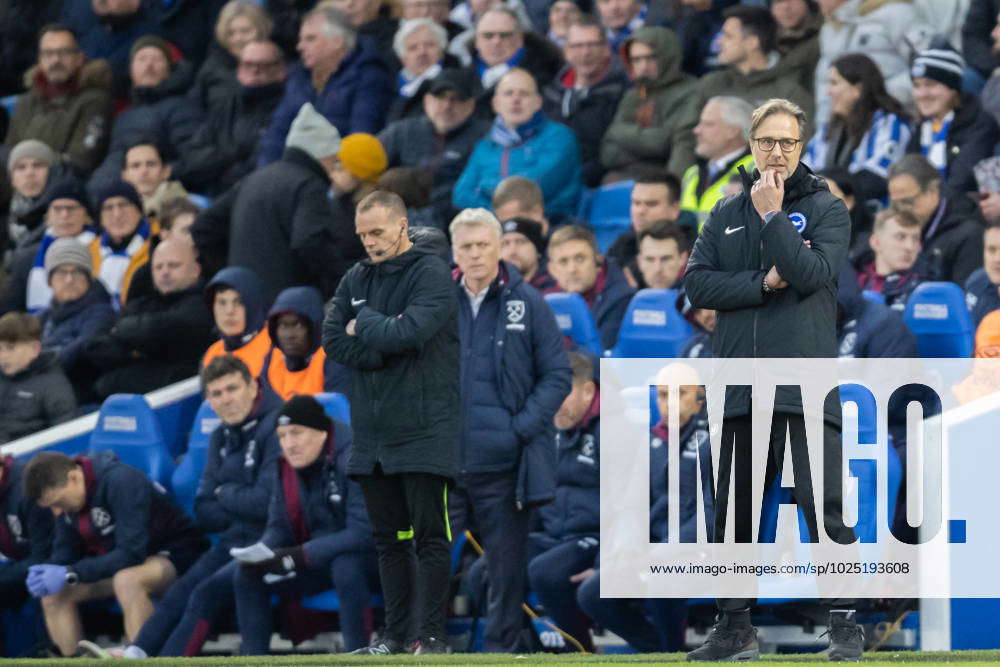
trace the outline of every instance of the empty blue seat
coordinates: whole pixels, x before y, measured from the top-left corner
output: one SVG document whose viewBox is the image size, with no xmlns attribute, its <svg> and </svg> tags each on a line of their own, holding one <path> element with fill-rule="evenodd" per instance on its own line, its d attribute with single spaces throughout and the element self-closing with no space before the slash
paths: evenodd
<svg viewBox="0 0 1000 667">
<path fill-rule="evenodd" d="M 158 419 L 143 395 L 127 394 L 114 394 L 105 400 L 99 412 L 97 425 L 91 436 L 89 446 L 93 451 L 112 450 L 117 454 L 120 460 L 141 470 L 152 480 L 169 489 L 174 466 L 162 433 Z"/>
<path fill-rule="evenodd" d="M 564 335 L 568 336 L 579 346 L 599 357 L 603 356 L 604 351 L 599 332 L 594 318 L 586 302 L 581 295 L 573 293 L 554 293 L 544 296 L 547 302 L 554 312 L 558 326 Z"/>
<path fill-rule="evenodd" d="M 917 286 L 907 302 L 904 314 L 904 320 L 917 339 L 918 348 L 922 358 L 969 358 L 974 348 L 974 329 L 971 316 L 967 307 L 963 290 L 958 285 L 948 282 L 928 282 Z"/>
<path fill-rule="evenodd" d="M 19 97 L 18 95 L 11 95 L 0 98 L 0 103 L 7 112 L 8 116 L 13 116 L 15 108 L 17 104 Z"/>
<path fill-rule="evenodd" d="M 631 193 L 635 181 L 622 181 L 595 189 L 587 201 L 586 210 L 582 211 L 580 217 L 588 222 L 590 227 L 594 232 L 600 252 L 605 253 L 619 235 L 629 229 L 631 225 L 630 213 Z"/>
<path fill-rule="evenodd" d="M 201 209 L 207 209 L 211 205 L 212 201 L 211 199 L 204 195 L 192 193 L 188 193 L 188 197 L 189 201 L 196 205 Z"/>
<path fill-rule="evenodd" d="M 221 421 L 206 400 L 201 405 L 195 417 L 190 433 L 187 451 L 178 465 L 172 476 L 172 491 L 179 504 L 189 513 L 193 515 L 193 505 L 202 473 L 207 460 L 207 452 L 211 434 L 217 428 Z"/>
<path fill-rule="evenodd" d="M 692 327 L 679 313 L 676 308 L 677 292 L 673 290 L 655 289 L 645 289 L 638 292 L 631 300 L 619 331 L 618 341 L 611 356 L 625 358 L 675 358 L 693 333 Z"/>
<path fill-rule="evenodd" d="M 878 304 L 885 305 L 885 298 L 883 294 L 879 292 L 872 290 L 864 290 L 862 294 L 864 298 L 868 300 Z"/>
<path fill-rule="evenodd" d="M 340 393 L 324 392 L 313 395 L 322 406 L 329 417 L 342 421 L 349 424 L 351 420 L 350 407 L 347 397 Z"/>
</svg>

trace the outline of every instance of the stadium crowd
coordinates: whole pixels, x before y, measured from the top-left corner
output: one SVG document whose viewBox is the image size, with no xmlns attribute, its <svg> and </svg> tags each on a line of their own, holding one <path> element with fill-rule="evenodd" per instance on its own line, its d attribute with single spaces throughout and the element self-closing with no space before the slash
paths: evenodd
<svg viewBox="0 0 1000 667">
<path fill-rule="evenodd" d="M 520 607 L 529 587 L 555 622 L 590 650 L 592 624 L 611 629 L 640 651 L 681 650 L 686 609 L 667 600 L 612 600 L 599 597 L 599 375 L 594 354 L 564 337 L 543 294 L 577 293 L 593 315 L 601 352 L 615 348 L 629 304 L 642 289 L 671 290 L 672 307 L 693 329 L 679 357 L 711 357 L 715 311 L 692 307 L 683 290 L 688 254 L 714 206 L 753 178 L 751 115 L 768 98 L 786 98 L 804 110 L 811 125 L 800 141 L 771 149 L 796 153 L 851 210 L 851 243 L 839 280 L 837 331 L 840 357 L 916 357 L 918 347 L 901 314 L 919 284 L 942 280 L 962 287 L 975 327 L 975 356 L 998 356 L 1000 311 L 1000 0 L 295 0 L 9 0 L 0 3 L 0 167 L 0 445 L 72 419 L 115 393 L 143 394 L 198 374 L 205 397 L 220 418 L 191 517 L 160 487 L 109 453 L 0 458 L 0 552 L 15 563 L 0 569 L 3 607 L 39 598 L 55 656 L 105 650 L 86 642 L 77 605 L 90 598 L 117 597 L 124 615 L 125 657 L 197 655 L 219 618 L 235 609 L 245 654 L 267 653 L 274 624 L 271 594 L 283 597 L 282 632 L 297 639 L 316 633 L 298 603 L 301 595 L 336 589 L 345 649 L 387 653 L 447 651 L 441 628 L 370 639 L 369 599 L 385 585 L 385 562 L 365 509 L 368 493 L 348 471 L 353 428 L 327 416 L 310 394 L 335 391 L 355 400 L 360 373 L 391 356 L 412 353 L 340 292 L 357 263 L 411 275 L 402 255 L 437 256 L 453 271 L 446 290 L 429 289 L 420 307 L 448 313 L 460 353 L 456 465 L 416 470 L 445 477 L 451 490 L 449 540 L 469 527 L 491 556 L 467 570 L 468 590 L 484 611 L 486 651 L 526 651 L 540 646 Z M 439 405 L 432 363 L 397 377 L 399 397 L 381 418 L 405 430 L 407 405 Z M 610 243 L 600 243 L 588 201 L 624 182 L 629 187 L 628 226 Z M 684 395 L 680 407 L 682 466 L 693 466 L 705 441 L 704 395 Z M 652 508 L 665 504 L 666 395 L 651 430 Z M 356 231 L 355 212 L 374 207 L 393 225 L 379 250 Z M 414 438 L 434 431 L 420 422 Z"/>
</svg>

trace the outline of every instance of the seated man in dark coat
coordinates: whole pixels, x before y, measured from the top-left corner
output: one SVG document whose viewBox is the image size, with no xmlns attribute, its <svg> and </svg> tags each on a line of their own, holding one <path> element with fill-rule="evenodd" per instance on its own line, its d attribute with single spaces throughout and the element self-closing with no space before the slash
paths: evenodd
<svg viewBox="0 0 1000 667">
<path fill-rule="evenodd" d="M 103 399 L 114 393 L 146 393 L 195 374 L 202 354 L 212 341 L 212 317 L 205 303 L 200 280 L 201 270 L 191 243 L 179 238 L 161 242 L 152 255 L 154 292 L 129 302 L 109 332 L 92 340 L 86 345 L 84 355 L 100 375 L 94 385 L 96 393 Z"/>
</svg>

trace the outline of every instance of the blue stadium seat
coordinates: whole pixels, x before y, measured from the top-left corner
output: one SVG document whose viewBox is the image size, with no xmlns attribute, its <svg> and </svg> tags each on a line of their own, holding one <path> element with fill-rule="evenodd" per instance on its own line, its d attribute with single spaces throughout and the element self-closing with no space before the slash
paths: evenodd
<svg viewBox="0 0 1000 667">
<path fill-rule="evenodd" d="M 970 313 L 966 305 L 964 292 L 958 285 L 948 282 L 929 282 L 918 285 L 907 302 L 903 319 L 916 337 L 921 358 L 969 358 L 974 348 L 974 329 Z"/>
<path fill-rule="evenodd" d="M 351 422 L 350 407 L 347 397 L 340 393 L 324 392 L 313 395 L 322 406 L 329 417 L 342 421 L 349 424 Z"/>
<path fill-rule="evenodd" d="M 864 290 L 862 294 L 864 298 L 868 300 L 878 304 L 885 305 L 885 298 L 883 294 L 879 292 L 872 290 Z"/>
<path fill-rule="evenodd" d="M 174 466 L 161 430 L 159 420 L 143 396 L 132 394 L 114 394 L 105 400 L 100 409 L 97 426 L 91 435 L 89 446 L 93 451 L 112 450 L 117 454 L 120 460 L 141 470 L 152 480 L 169 489 Z"/>
<path fill-rule="evenodd" d="M 178 502 L 189 514 L 193 514 L 193 505 L 202 473 L 207 460 L 207 452 L 211 434 L 221 422 L 206 399 L 201 405 L 195 417 L 190 433 L 187 450 L 172 476 L 172 491 Z"/>
<path fill-rule="evenodd" d="M 595 234 L 599 250 L 604 254 L 619 235 L 629 229 L 631 225 L 630 214 L 630 197 L 635 181 L 622 181 L 595 189 L 586 204 L 586 210 L 582 210 L 580 217 L 586 221 Z"/>
<path fill-rule="evenodd" d="M 579 346 L 589 351 L 599 357 L 603 356 L 604 351 L 599 332 L 593 316 L 583 297 L 574 293 L 555 293 L 544 296 L 554 313 L 559 327 L 564 335 L 568 336 Z"/>
<path fill-rule="evenodd" d="M 188 193 L 188 199 L 194 204 L 202 210 L 207 209 L 211 205 L 212 201 L 211 199 L 204 195 L 192 193 Z"/>
<path fill-rule="evenodd" d="M 0 98 L 0 104 L 7 112 L 8 116 L 12 117 L 19 97 L 18 95 L 11 95 Z"/>
<path fill-rule="evenodd" d="M 612 357 L 627 358 L 673 358 L 677 356 L 685 343 L 692 334 L 693 328 L 680 314 L 676 309 L 677 292 L 673 290 L 655 289 L 645 289 L 638 292 L 631 300 L 619 331 L 618 341 L 612 353 Z"/>
</svg>

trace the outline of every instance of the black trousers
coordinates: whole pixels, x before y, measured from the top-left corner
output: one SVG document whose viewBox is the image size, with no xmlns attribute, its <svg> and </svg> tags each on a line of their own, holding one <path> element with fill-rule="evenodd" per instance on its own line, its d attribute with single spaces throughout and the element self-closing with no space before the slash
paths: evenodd
<svg viewBox="0 0 1000 667">
<path fill-rule="evenodd" d="M 411 639 L 446 638 L 445 606 L 449 590 L 451 534 L 447 510 L 448 481 L 445 477 L 424 473 L 408 473 L 385 475 L 378 465 L 372 475 L 358 476 L 373 529 L 385 606 L 386 637 L 403 643 Z M 417 637 L 411 636 L 411 613 L 415 599 L 418 603 Z"/>
<path fill-rule="evenodd" d="M 719 476 L 720 497 L 715 506 L 715 535 L 719 541 L 724 540 L 727 510 L 724 493 L 728 488 L 732 466 L 735 466 L 734 507 L 750 511 L 752 490 L 750 482 L 754 466 L 740 466 L 741 452 L 748 459 L 752 458 L 752 424 L 750 416 L 724 420 Z M 838 463 L 842 458 L 842 434 L 839 425 L 824 421 L 824 498 L 816 501 L 810 479 L 796 480 L 796 499 L 800 502 L 819 502 L 827 533 L 834 541 L 845 544 L 855 540 L 854 529 L 842 524 L 842 503 Z M 802 415 L 776 413 L 772 422 L 764 486 L 765 494 L 782 470 L 786 436 L 794 464 L 802 465 L 809 459 Z M 718 598 L 717 608 L 724 612 L 745 609 L 757 601 L 752 598 Z M 852 607 L 854 599 L 820 599 L 822 604 L 837 608 Z M 815 514 L 805 512 L 810 535 L 818 536 Z M 737 523 L 736 541 L 754 541 Z"/>
</svg>

